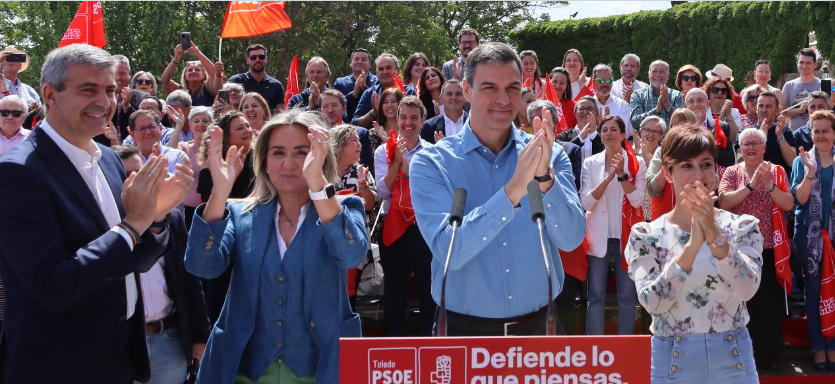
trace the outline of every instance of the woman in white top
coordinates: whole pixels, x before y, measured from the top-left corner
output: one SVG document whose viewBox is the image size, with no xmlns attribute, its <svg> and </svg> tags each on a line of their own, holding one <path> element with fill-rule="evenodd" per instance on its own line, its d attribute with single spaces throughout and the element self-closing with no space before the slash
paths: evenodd
<svg viewBox="0 0 835 384">
<path fill-rule="evenodd" d="M 589 79 L 586 75 L 587 68 L 584 64 L 584 60 L 582 54 L 576 49 L 569 49 L 564 55 L 562 66 L 567 69 L 570 75 L 572 94 L 576 100 L 580 92 L 580 90 L 588 84 Z"/>
<path fill-rule="evenodd" d="M 717 162 L 717 149 L 714 137 L 707 131 L 696 125 L 674 126 L 666 135 L 662 147 L 663 174 L 679 193 L 674 209 L 651 223 L 641 223 L 633 227 L 626 250 L 629 272 L 635 282 L 640 303 L 652 316 L 652 350 L 651 383 L 747 384 L 759 382 L 750 337 L 746 328 L 749 318 L 745 302 L 753 297 L 761 282 L 763 237 L 760 232 L 757 219 L 749 215 L 736 215 L 714 207 L 716 182 Z"/>
<path fill-rule="evenodd" d="M 609 115 L 601 121 L 599 132 L 605 150 L 585 159 L 583 163 L 580 192 L 581 205 L 587 212 L 587 235 L 590 245 L 588 257 L 588 288 L 587 335 L 603 335 L 604 325 L 604 309 L 607 279 L 610 259 L 615 259 L 618 290 L 618 334 L 634 334 L 636 295 L 635 288 L 625 269 L 621 267 L 623 245 L 630 228 L 623 228 L 624 214 L 636 213 L 636 219 L 629 222 L 644 221 L 641 211 L 646 185 L 646 168 L 643 158 L 636 156 L 630 145 L 628 152 L 624 147 L 626 131 L 624 122 L 619 116 Z"/>
</svg>

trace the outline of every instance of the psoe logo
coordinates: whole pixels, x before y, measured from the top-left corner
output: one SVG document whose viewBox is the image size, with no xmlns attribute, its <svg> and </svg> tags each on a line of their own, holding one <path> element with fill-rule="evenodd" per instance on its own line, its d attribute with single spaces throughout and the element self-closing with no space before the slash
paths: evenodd
<svg viewBox="0 0 835 384">
<path fill-rule="evenodd" d="M 369 384 L 416 384 L 417 364 L 417 352 L 415 348 L 373 348 L 368 350 L 369 374 Z"/>
<path fill-rule="evenodd" d="M 466 347 L 421 347 L 419 350 L 419 371 L 420 377 L 419 384 L 451 384 L 466 383 L 466 378 L 467 356 Z"/>
</svg>

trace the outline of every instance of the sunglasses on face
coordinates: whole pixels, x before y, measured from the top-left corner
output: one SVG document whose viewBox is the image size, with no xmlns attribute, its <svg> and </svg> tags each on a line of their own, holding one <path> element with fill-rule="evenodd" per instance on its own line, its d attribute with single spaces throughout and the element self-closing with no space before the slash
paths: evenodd
<svg viewBox="0 0 835 384">
<path fill-rule="evenodd" d="M 694 82 L 698 81 L 698 76 L 696 75 L 683 75 L 681 78 L 682 81 L 694 81 Z"/>
<path fill-rule="evenodd" d="M 613 79 L 611 78 L 606 79 L 598 78 L 597 81 L 600 84 L 611 84 L 613 81 Z"/>
<path fill-rule="evenodd" d="M 728 88 L 722 87 L 715 87 L 715 86 L 710 88 L 711 93 L 716 94 L 727 94 L 727 92 Z"/>
<path fill-rule="evenodd" d="M 11 114 L 13 117 L 17 118 L 23 115 L 24 111 L 14 110 L 0 110 L 0 116 L 5 117 L 7 117 Z"/>
<path fill-rule="evenodd" d="M 134 130 L 136 133 L 143 134 L 146 132 L 153 132 L 157 130 L 159 126 L 155 125 L 148 125 L 150 126 L 143 127 L 139 127 Z"/>
<path fill-rule="evenodd" d="M 264 54 L 260 54 L 262 55 L 250 55 L 249 58 L 251 61 L 260 60 L 265 60 L 267 56 Z"/>
<path fill-rule="evenodd" d="M 152 80 L 148 79 L 136 79 L 135 82 L 136 85 L 153 85 Z"/>
<path fill-rule="evenodd" d="M 748 95 L 746 99 L 749 102 L 756 101 L 758 99 L 759 95 Z"/>
</svg>

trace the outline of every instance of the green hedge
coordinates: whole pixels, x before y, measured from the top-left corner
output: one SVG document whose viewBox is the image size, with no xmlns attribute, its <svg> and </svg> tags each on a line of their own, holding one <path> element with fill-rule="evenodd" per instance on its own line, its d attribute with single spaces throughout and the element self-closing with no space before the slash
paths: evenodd
<svg viewBox="0 0 835 384">
<path fill-rule="evenodd" d="M 744 84 L 744 77 L 758 59 L 769 59 L 772 63 L 773 82 L 784 73 L 797 72 L 794 57 L 799 49 L 808 45 L 808 33 L 814 29 L 817 35 L 819 51 L 831 55 L 835 46 L 835 26 L 830 19 L 835 15 L 835 2 L 695 2 L 677 6 L 665 11 L 642 11 L 634 14 L 588 19 L 530 23 L 510 36 L 520 50 L 529 49 L 536 51 L 544 70 L 561 65 L 564 52 L 571 48 L 580 49 L 589 72 L 596 63 L 610 63 L 616 71 L 622 55 L 630 52 L 639 55 L 642 60 L 640 79 L 647 80 L 648 63 L 658 59 L 666 60 L 671 66 L 671 84 L 678 68 L 686 64 L 694 64 L 704 73 L 718 63 L 724 63 L 734 70 L 734 86 L 739 90 Z"/>
</svg>

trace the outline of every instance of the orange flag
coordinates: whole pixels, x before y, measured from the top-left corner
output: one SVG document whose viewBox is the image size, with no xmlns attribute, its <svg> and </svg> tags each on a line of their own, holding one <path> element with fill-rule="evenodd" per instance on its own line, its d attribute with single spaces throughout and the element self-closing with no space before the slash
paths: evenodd
<svg viewBox="0 0 835 384">
<path fill-rule="evenodd" d="M 86 44 L 102 48 L 106 46 L 105 31 L 102 6 L 100 1 L 82 1 L 73 19 L 58 45 L 60 47 L 72 44 Z"/>
<path fill-rule="evenodd" d="M 228 5 L 221 32 L 221 38 L 235 38 L 256 36 L 290 28 L 292 27 L 292 22 L 285 11 L 285 7 L 286 1 L 260 1 L 256 2 L 238 1 L 230 1 Z"/>
<path fill-rule="evenodd" d="M 406 92 L 402 78 L 401 78 L 395 73 L 393 76 L 396 87 L 400 90 L 405 93 Z"/>
<path fill-rule="evenodd" d="M 284 104 L 289 106 L 289 100 L 295 95 L 301 92 L 299 84 L 298 56 L 299 55 L 295 55 L 292 60 L 288 76 L 287 84 L 287 88 L 285 94 Z"/>
<path fill-rule="evenodd" d="M 556 118 L 558 119 L 556 129 L 556 136 L 570 128 L 567 123 L 567 119 L 564 118 L 563 110 L 560 104 L 560 99 L 557 94 L 549 77 L 545 77 L 545 86 L 546 86 L 545 90 L 539 100 L 546 100 L 550 101 L 555 104 L 557 110 L 557 114 Z"/>
</svg>

